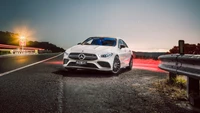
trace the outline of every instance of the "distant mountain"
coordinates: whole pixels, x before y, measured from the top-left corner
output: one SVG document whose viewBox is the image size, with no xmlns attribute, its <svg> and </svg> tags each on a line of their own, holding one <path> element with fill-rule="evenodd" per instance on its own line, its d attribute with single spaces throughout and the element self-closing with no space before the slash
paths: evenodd
<svg viewBox="0 0 200 113">
<path fill-rule="evenodd" d="M 6 31 L 7 32 L 0 31 L 0 44 L 16 45 L 17 47 L 19 44 L 19 35 L 15 33 L 8 32 Z M 51 50 L 53 52 L 62 52 L 65 50 L 62 48 L 58 47 L 55 45 L 51 43 L 47 42 L 30 41 L 29 41 L 27 43 L 27 47 L 33 47 L 42 48 L 46 50 Z"/>
<path fill-rule="evenodd" d="M 55 45 L 51 43 L 47 42 L 42 42 L 34 41 L 30 41 L 26 44 L 30 47 L 33 47 L 42 48 L 46 50 L 51 50 L 53 52 L 63 52 L 66 51 L 62 48 L 58 47 Z"/>
<path fill-rule="evenodd" d="M 157 60 L 160 55 L 164 55 L 169 53 L 165 52 L 139 52 L 133 51 L 134 57 L 137 58 L 148 59 L 152 59 Z"/>
</svg>

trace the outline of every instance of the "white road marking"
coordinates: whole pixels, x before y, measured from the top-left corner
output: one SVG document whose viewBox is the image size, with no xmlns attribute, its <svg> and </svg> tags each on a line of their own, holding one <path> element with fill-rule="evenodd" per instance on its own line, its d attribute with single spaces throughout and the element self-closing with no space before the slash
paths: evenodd
<svg viewBox="0 0 200 113">
<path fill-rule="evenodd" d="M 63 54 L 63 53 L 60 54 L 47 59 L 33 63 L 19 68 L 9 71 L 5 72 L 0 74 L 0 77 L 14 72 L 18 71 L 31 66 L 44 62 L 50 60 L 59 56 Z"/>
<path fill-rule="evenodd" d="M 59 113 L 63 113 L 63 102 L 64 96 L 64 92 L 63 85 L 64 87 L 63 80 L 62 78 L 60 81 L 60 82 L 59 86 L 60 85 L 59 89 L 60 91 L 58 93 L 58 98 L 57 96 L 58 100 L 58 107 Z"/>
</svg>

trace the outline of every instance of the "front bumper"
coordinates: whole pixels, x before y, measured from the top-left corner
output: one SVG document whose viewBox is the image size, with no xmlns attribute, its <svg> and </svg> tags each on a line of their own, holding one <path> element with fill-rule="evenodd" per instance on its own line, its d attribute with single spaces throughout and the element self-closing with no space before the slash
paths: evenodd
<svg viewBox="0 0 200 113">
<path fill-rule="evenodd" d="M 77 60 L 69 58 L 70 57 L 64 57 L 63 60 L 63 67 L 67 69 L 68 68 L 83 69 L 99 70 L 102 71 L 112 71 L 113 59 L 114 59 L 113 57 L 105 58 L 99 58 L 98 56 L 97 60 L 83 60 L 87 62 L 86 64 L 82 65 L 77 64 L 76 62 Z"/>
</svg>

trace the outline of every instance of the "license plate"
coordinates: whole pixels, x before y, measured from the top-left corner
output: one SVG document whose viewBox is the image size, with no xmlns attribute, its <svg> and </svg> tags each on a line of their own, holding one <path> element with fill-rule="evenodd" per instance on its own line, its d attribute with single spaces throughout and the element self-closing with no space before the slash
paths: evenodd
<svg viewBox="0 0 200 113">
<path fill-rule="evenodd" d="M 76 64 L 80 65 L 84 65 L 88 63 L 87 62 L 83 60 L 80 60 L 76 61 Z"/>
</svg>

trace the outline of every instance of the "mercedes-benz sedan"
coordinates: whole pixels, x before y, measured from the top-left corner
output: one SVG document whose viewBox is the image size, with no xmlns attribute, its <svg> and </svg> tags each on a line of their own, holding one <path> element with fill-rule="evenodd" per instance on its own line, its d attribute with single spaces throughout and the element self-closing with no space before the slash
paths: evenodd
<svg viewBox="0 0 200 113">
<path fill-rule="evenodd" d="M 132 69 L 133 62 L 133 55 L 132 51 L 128 48 L 127 44 L 121 39 L 120 38 L 108 37 L 91 37 L 80 43 L 70 48 L 65 51 L 63 59 L 63 65 L 66 69 L 70 70 L 71 69 L 75 70 L 76 69 L 88 69 L 104 71 L 110 71 L 115 74 L 119 72 L 121 68 L 125 68 Z"/>
</svg>

